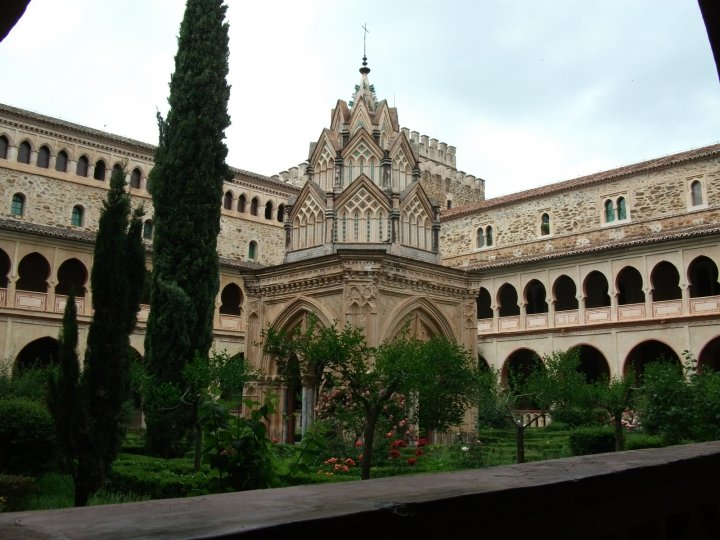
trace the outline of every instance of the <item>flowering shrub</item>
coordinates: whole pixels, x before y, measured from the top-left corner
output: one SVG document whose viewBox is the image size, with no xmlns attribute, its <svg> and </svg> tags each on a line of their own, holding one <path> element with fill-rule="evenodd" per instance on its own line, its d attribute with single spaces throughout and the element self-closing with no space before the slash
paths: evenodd
<svg viewBox="0 0 720 540">
<path fill-rule="evenodd" d="M 630 431 L 634 431 L 640 429 L 640 420 L 635 411 L 630 410 L 626 410 L 623 414 L 621 419 L 621 423 L 624 429 Z"/>
<path fill-rule="evenodd" d="M 355 472 L 351 469 L 357 465 L 356 461 L 351 458 L 343 458 L 331 457 L 324 461 L 324 466 L 317 470 L 318 474 L 323 474 L 328 476 L 332 476 L 336 474 L 353 473 Z"/>
</svg>

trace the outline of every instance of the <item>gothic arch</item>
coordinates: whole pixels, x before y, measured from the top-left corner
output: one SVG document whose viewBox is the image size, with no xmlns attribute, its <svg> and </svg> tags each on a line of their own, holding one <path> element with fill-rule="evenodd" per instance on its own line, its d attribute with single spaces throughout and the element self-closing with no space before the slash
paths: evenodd
<svg viewBox="0 0 720 540">
<path fill-rule="evenodd" d="M 385 319 L 392 322 L 382 337 L 382 340 L 392 339 L 399 333 L 409 318 L 415 318 L 417 323 L 422 323 L 423 327 L 432 335 L 441 335 L 461 341 L 461 336 L 457 335 L 453 327 L 442 312 L 431 302 L 427 298 L 421 297 L 408 299 L 398 305 Z"/>
<path fill-rule="evenodd" d="M 312 299 L 305 297 L 300 297 L 290 303 L 274 321 L 269 325 L 279 330 L 284 329 L 290 329 L 297 324 L 300 319 L 308 314 L 314 314 L 321 325 L 326 326 L 331 326 L 336 319 L 330 315 L 323 306 Z"/>
</svg>

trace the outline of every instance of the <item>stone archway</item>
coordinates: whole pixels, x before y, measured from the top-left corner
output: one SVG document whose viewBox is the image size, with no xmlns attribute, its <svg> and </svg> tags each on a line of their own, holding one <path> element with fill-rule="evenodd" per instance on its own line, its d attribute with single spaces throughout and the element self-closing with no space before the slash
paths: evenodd
<svg viewBox="0 0 720 540">
<path fill-rule="evenodd" d="M 705 345 L 700 352 L 698 359 L 698 371 L 709 370 L 720 372 L 720 336 L 714 338 Z"/>
<path fill-rule="evenodd" d="M 36 367 L 42 368 L 58 364 L 59 360 L 59 345 L 58 340 L 52 337 L 42 337 L 31 342 L 21 349 L 16 358 L 14 368 L 18 370 L 30 369 Z"/>
<path fill-rule="evenodd" d="M 604 355 L 597 349 L 590 345 L 583 344 L 572 347 L 579 352 L 580 363 L 578 370 L 585 375 L 588 382 L 595 382 L 603 378 L 610 379 L 610 370 L 609 365 Z"/>
<path fill-rule="evenodd" d="M 291 443 L 300 441 L 308 428 L 315 419 L 315 408 L 323 377 L 324 366 L 319 365 L 307 366 L 294 355 L 286 360 L 286 373 L 280 385 L 275 387 L 279 390 L 280 409 L 273 422 L 281 439 L 285 442 Z M 301 298 L 288 305 L 270 326 L 276 330 L 284 333 L 289 336 L 298 331 L 303 331 L 307 329 L 311 316 L 315 319 L 317 325 L 321 327 L 332 326 L 332 321 L 322 308 L 310 299 Z M 277 366 L 267 363 L 266 368 L 269 376 L 278 377 Z"/>
<path fill-rule="evenodd" d="M 679 357 L 671 347 L 661 341 L 655 340 L 648 340 L 637 345 L 631 350 L 626 359 L 624 365 L 623 374 L 626 375 L 631 368 L 634 372 L 636 377 L 641 377 L 647 364 L 657 361 L 667 361 L 675 363 L 681 368 L 681 362 Z"/>
</svg>

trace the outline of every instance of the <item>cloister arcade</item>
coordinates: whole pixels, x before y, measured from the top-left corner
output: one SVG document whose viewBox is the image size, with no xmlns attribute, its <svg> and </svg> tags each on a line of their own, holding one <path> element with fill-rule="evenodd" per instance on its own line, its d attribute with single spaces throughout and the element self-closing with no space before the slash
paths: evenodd
<svg viewBox="0 0 720 540">
<path fill-rule="evenodd" d="M 64 310 L 67 299 L 71 294 L 75 295 L 78 317 L 80 323 L 87 323 L 92 315 L 92 305 L 90 285 L 91 254 L 87 253 L 40 247 L 34 252 L 30 246 L 20 244 L 16 250 L 6 245 L 0 247 L 0 309 L 7 308 L 15 311 L 23 320 L 37 316 L 56 323 L 43 326 L 33 325 L 44 335 L 30 334 L 25 341 L 19 339 L 6 361 L 14 361 L 15 365 L 25 367 L 39 362 L 44 365 L 57 361 L 57 339 L 59 331 L 57 323 Z M 218 296 L 214 325 L 217 331 L 242 331 L 245 325 L 243 309 L 244 298 L 241 279 L 229 276 L 221 276 L 221 286 Z M 138 315 L 138 325 L 143 328 L 149 313 L 149 297 L 144 294 Z M 142 335 L 136 335 L 135 345 L 142 350 Z M 16 263 L 9 257 L 8 252 L 18 254 Z"/>
</svg>

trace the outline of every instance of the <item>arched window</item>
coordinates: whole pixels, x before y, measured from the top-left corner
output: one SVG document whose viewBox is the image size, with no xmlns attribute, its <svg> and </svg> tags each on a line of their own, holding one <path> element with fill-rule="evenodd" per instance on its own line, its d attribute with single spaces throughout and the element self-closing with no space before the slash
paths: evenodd
<svg viewBox="0 0 720 540">
<path fill-rule="evenodd" d="M 577 310 L 579 303 L 576 294 L 576 285 L 572 278 L 566 275 L 561 275 L 555 282 L 553 286 L 554 294 L 556 300 L 555 305 L 556 311 L 564 311 Z"/>
<path fill-rule="evenodd" d="M 690 286 L 690 297 L 694 298 L 698 297 L 713 296 L 720 295 L 720 283 L 718 283 L 718 268 L 714 261 L 705 256 L 699 256 L 690 263 L 688 270 L 688 275 Z"/>
<path fill-rule="evenodd" d="M 366 227 L 366 242 L 370 242 L 372 238 L 371 236 L 372 232 L 372 221 L 371 212 L 368 210 L 366 213 L 366 217 L 365 221 Z"/>
<path fill-rule="evenodd" d="M 47 260 L 43 256 L 35 252 L 27 255 L 21 260 L 18 269 L 19 278 L 17 282 L 17 290 L 45 293 L 47 292 L 48 285 L 47 281 L 50 274 L 50 266 Z"/>
<path fill-rule="evenodd" d="M 702 183 L 697 180 L 692 182 L 691 187 L 691 202 L 692 206 L 699 206 L 703 204 Z"/>
<path fill-rule="evenodd" d="M 147 240 L 152 240 L 154 229 L 152 220 L 146 220 L 143 225 L 143 238 Z"/>
<path fill-rule="evenodd" d="M 662 301 L 675 300 L 681 299 L 682 293 L 679 284 L 679 274 L 675 265 L 667 261 L 660 261 L 653 269 L 651 273 L 650 279 L 652 287 L 652 298 L 654 302 Z"/>
<path fill-rule="evenodd" d="M 245 194 L 241 195 L 240 196 L 238 200 L 238 211 L 245 214 L 246 210 L 247 200 Z"/>
<path fill-rule="evenodd" d="M 358 241 L 359 241 L 359 213 L 355 212 L 354 216 L 353 233 L 353 240 Z"/>
<path fill-rule="evenodd" d="M 252 240 L 249 244 L 248 253 L 248 259 L 253 260 L 257 259 L 257 242 Z"/>
<path fill-rule="evenodd" d="M 72 294 L 81 298 L 85 296 L 86 290 L 85 285 L 87 281 L 88 272 L 84 264 L 77 259 L 73 258 L 65 261 L 60 265 L 57 276 L 58 282 L 55 288 L 55 294 L 68 296 Z"/>
<path fill-rule="evenodd" d="M 493 227 L 491 226 L 487 226 L 486 229 L 486 246 L 489 247 L 493 246 L 493 241 L 494 243 L 493 236 Z"/>
<path fill-rule="evenodd" d="M 0 158 L 5 159 L 7 159 L 7 157 L 9 146 L 9 142 L 8 138 L 3 135 L 4 136 L 0 136 Z"/>
<path fill-rule="evenodd" d="M 231 191 L 229 191 L 225 193 L 223 201 L 223 208 L 227 210 L 231 210 L 232 209 L 233 201 L 233 195 Z"/>
<path fill-rule="evenodd" d="M 283 222 L 284 220 L 284 215 L 285 207 L 282 203 L 278 206 L 277 213 L 277 221 L 279 222 Z"/>
<path fill-rule="evenodd" d="M 490 294 L 487 289 L 481 288 L 476 301 L 476 308 L 477 312 L 476 314 L 478 319 L 493 319 L 493 311 L 491 305 L 491 298 Z"/>
<path fill-rule="evenodd" d="M 618 305 L 637 304 L 644 303 L 645 299 L 644 293 L 642 289 L 643 281 L 640 272 L 635 268 L 631 266 L 627 266 L 620 271 L 616 280 L 616 285 L 618 293 Z"/>
<path fill-rule="evenodd" d="M 4 250 L 0 249 L 0 288 L 7 288 L 9 282 L 8 275 L 10 271 L 11 266 L 11 262 L 9 257 Z"/>
<path fill-rule="evenodd" d="M 385 219 L 384 212 L 380 211 L 378 221 L 378 237 L 379 241 L 383 242 L 385 241 L 384 234 L 384 223 Z"/>
<path fill-rule="evenodd" d="M 142 173 L 139 168 L 134 168 L 131 174 L 130 183 L 130 187 L 136 189 L 140 189 L 141 183 Z"/>
<path fill-rule="evenodd" d="M 598 271 L 592 271 L 587 276 L 584 283 L 585 295 L 585 308 L 597 308 L 610 306 L 610 297 L 608 293 L 609 288 L 607 279 L 604 274 Z"/>
<path fill-rule="evenodd" d="M 105 180 L 106 166 L 104 160 L 98 160 L 95 165 L 94 175 L 93 176 L 95 180 L 103 181 Z"/>
<path fill-rule="evenodd" d="M 624 197 L 619 197 L 617 200 L 617 216 L 618 220 L 627 220 L 627 208 L 626 201 Z"/>
<path fill-rule="evenodd" d="M 250 207 L 250 214 L 254 216 L 258 216 L 259 201 L 257 197 L 256 197 L 252 199 Z"/>
<path fill-rule="evenodd" d="M 21 163 L 29 164 L 30 162 L 31 150 L 31 146 L 27 141 L 23 141 L 20 145 L 18 151 L 17 161 Z"/>
<path fill-rule="evenodd" d="M 273 216 L 273 205 L 272 201 L 268 201 L 265 206 L 265 209 L 264 216 L 266 220 L 272 220 Z"/>
<path fill-rule="evenodd" d="M 546 299 L 546 291 L 544 285 L 539 281 L 534 279 L 528 283 L 525 290 L 526 310 L 527 315 L 528 314 L 548 313 L 548 305 Z"/>
<path fill-rule="evenodd" d="M 609 199 L 605 201 L 604 205 L 605 217 L 605 221 L 608 223 L 614 222 L 615 216 L 613 204 L 612 200 Z"/>
<path fill-rule="evenodd" d="M 24 215 L 24 211 L 25 203 L 26 199 L 24 195 L 20 193 L 17 193 L 13 195 L 11 206 L 11 215 L 20 217 Z"/>
<path fill-rule="evenodd" d="M 219 313 L 228 315 L 241 316 L 241 307 L 243 300 L 243 296 L 240 288 L 236 283 L 231 283 L 224 287 L 221 293 L 221 305 L 219 309 Z"/>
<path fill-rule="evenodd" d="M 480 248 L 484 247 L 485 243 L 485 236 L 484 231 L 482 227 L 481 227 L 477 229 L 476 234 L 476 248 L 480 249 Z"/>
<path fill-rule="evenodd" d="M 68 158 L 68 153 L 63 150 L 57 154 L 55 166 L 55 170 L 61 172 L 67 172 Z"/>
<path fill-rule="evenodd" d="M 499 314 L 500 317 L 511 316 L 516 316 L 520 314 L 520 309 L 518 303 L 518 296 L 515 287 L 507 283 L 504 283 L 498 292 Z"/>
<path fill-rule="evenodd" d="M 50 150 L 46 145 L 42 145 L 38 152 L 36 163 L 38 167 L 43 168 L 49 168 L 50 158 Z"/>
<path fill-rule="evenodd" d="M 82 156 L 77 160 L 76 172 L 77 176 L 86 177 L 88 176 L 89 162 L 88 158 L 86 156 Z"/>
<path fill-rule="evenodd" d="M 545 236 L 550 234 L 550 217 L 548 213 L 543 213 L 541 217 L 541 221 L 540 228 L 541 235 Z"/>
<path fill-rule="evenodd" d="M 80 227 L 83 226 L 84 218 L 84 209 L 81 205 L 77 205 L 73 207 L 71 217 L 71 225 Z"/>
</svg>

